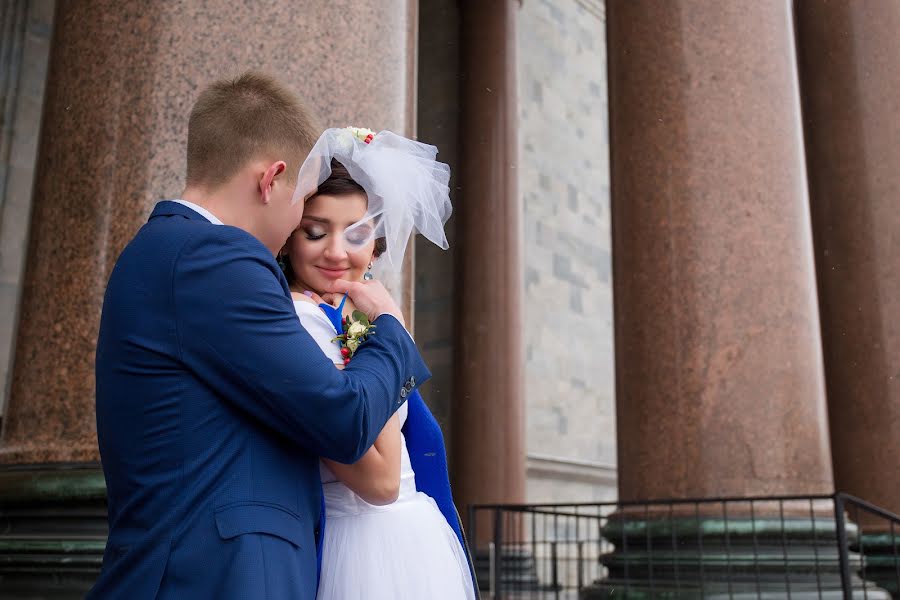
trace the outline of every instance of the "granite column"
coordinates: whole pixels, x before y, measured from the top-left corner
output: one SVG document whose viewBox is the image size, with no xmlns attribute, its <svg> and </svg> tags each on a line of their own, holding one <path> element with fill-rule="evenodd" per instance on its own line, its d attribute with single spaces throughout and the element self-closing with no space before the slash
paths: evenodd
<svg viewBox="0 0 900 600">
<path fill-rule="evenodd" d="M 900 235 L 900 170 L 896 167 L 900 161 L 900 71 L 900 41 L 895 34 L 900 25 L 900 5 L 889 0 L 865 2 L 801 2 L 797 4 L 798 54 L 804 110 L 808 169 L 817 264 L 835 487 L 900 515 L 900 331 L 900 265 L 897 254 Z M 888 543 L 889 522 L 860 513 L 860 526 L 874 534 L 863 541 L 867 552 L 894 555 L 900 536 Z M 892 565 L 887 564 L 888 579 L 897 579 Z"/>
<path fill-rule="evenodd" d="M 900 25 L 900 5 L 890 1 L 869 2 L 798 3 L 798 39 L 804 106 L 811 202 L 815 236 L 835 483 L 838 490 L 853 494 L 900 514 L 900 371 L 900 263 L 897 258 L 900 217 L 897 200 L 900 195 L 900 146 L 900 99 L 900 41 L 894 33 Z"/>
<path fill-rule="evenodd" d="M 790 3 L 784 0 L 709 5 L 685 0 L 664 3 L 640 0 L 608 7 L 612 196 L 620 494 L 623 499 L 828 493 L 832 485 L 811 227 L 808 208 L 801 118 Z"/>
<path fill-rule="evenodd" d="M 524 422 L 522 384 L 522 359 L 520 209 L 516 181 L 517 137 L 516 133 L 517 103 L 515 45 L 516 2 L 512 0 L 468 1 L 461 3 L 462 86 L 459 186 L 456 209 L 456 375 L 453 410 L 453 478 L 455 498 L 460 507 L 475 503 L 523 502 L 525 486 Z"/>
<path fill-rule="evenodd" d="M 832 482 L 811 228 L 809 213 L 791 3 L 786 0 L 763 0 L 755 3 L 634 0 L 607 4 L 619 482 L 621 500 L 830 493 Z M 703 594 L 731 587 L 731 574 L 699 557 L 701 574 L 707 568 Z M 710 526 L 691 521 L 680 526 L 721 528 L 721 507 L 697 507 Z M 789 573 L 763 584 L 772 591 L 782 590 L 794 576 Z M 607 563 L 614 580 L 622 563 L 613 557 Z M 624 553 L 612 527 L 607 533 Z M 637 527 L 652 527 L 637 517 Z M 761 529 L 760 538 L 775 533 Z M 667 529 L 670 545 L 675 530 Z M 724 524 L 726 544 L 730 525 Z"/>
</svg>

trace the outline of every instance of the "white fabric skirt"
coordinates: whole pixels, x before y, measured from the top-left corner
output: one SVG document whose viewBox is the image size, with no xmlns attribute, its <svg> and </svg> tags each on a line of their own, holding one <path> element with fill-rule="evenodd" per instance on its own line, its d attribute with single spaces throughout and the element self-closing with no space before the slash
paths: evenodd
<svg viewBox="0 0 900 600">
<path fill-rule="evenodd" d="M 467 560 L 459 541 L 432 498 L 421 492 L 416 492 L 388 506 L 378 507 L 367 505 L 358 499 L 353 510 L 327 509 L 322 568 L 317 600 L 474 600 L 473 587 Z"/>
</svg>

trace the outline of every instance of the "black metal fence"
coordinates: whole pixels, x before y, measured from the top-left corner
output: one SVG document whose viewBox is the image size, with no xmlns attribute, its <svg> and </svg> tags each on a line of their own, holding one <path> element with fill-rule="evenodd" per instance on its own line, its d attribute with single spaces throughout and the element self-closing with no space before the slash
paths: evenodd
<svg viewBox="0 0 900 600">
<path fill-rule="evenodd" d="M 697 499 L 642 502 L 469 506 L 469 540 L 483 597 L 497 599 L 562 599 L 566 600 L 699 598 L 741 600 L 785 598 L 900 600 L 900 517 L 845 493 L 826 496 L 809 496 Z"/>
</svg>

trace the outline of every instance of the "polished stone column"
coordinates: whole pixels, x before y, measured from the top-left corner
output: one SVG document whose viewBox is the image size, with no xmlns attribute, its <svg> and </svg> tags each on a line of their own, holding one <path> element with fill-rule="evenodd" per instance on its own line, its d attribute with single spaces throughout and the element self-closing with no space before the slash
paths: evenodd
<svg viewBox="0 0 900 600">
<path fill-rule="evenodd" d="M 832 482 L 811 228 L 809 215 L 791 6 L 788 0 L 710 3 L 692 0 L 633 0 L 607 3 L 619 493 L 622 500 L 830 493 Z M 603 533 L 617 548 L 605 558 L 610 577 L 584 598 L 625 590 L 623 597 L 654 597 L 654 593 L 724 594 L 732 591 L 732 572 L 708 557 L 732 556 L 728 537 L 758 526 L 759 539 L 776 541 L 782 525 L 777 504 L 734 507 L 726 518 L 721 504 L 627 508 L 611 518 Z M 804 555 L 775 556 L 763 549 L 757 558 L 784 565 L 761 576 L 765 591 L 783 594 L 802 578 Z M 668 538 L 652 540 L 665 552 L 683 552 L 681 591 L 674 591 L 668 564 L 647 566 L 651 533 L 665 532 Z M 804 505 L 805 514 L 787 511 L 795 532 L 814 527 L 810 514 L 829 520 L 828 506 Z M 620 539 L 624 529 L 647 532 L 639 544 Z M 753 584 L 734 582 L 734 592 L 754 593 Z M 826 544 L 803 532 L 803 547 Z M 689 551 L 706 534 L 701 554 Z M 829 588 L 840 590 L 840 580 L 829 575 Z M 836 559 L 827 564 L 830 575 L 838 571 Z"/>
<path fill-rule="evenodd" d="M 900 293 L 900 261 L 898 255 L 900 232 L 900 71 L 897 67 L 900 62 L 900 4 L 889 0 L 866 2 L 800 2 L 797 6 L 798 50 L 803 94 L 811 204 L 815 235 L 832 447 L 836 488 L 900 514 Z"/>
<path fill-rule="evenodd" d="M 326 125 L 363 125 L 410 134 L 415 121 L 415 81 L 416 3 L 405 0 L 384 0 L 355 3 L 352 10 L 337 5 L 276 0 L 257 3 L 251 11 L 242 1 L 222 0 L 201 3 L 171 0 L 156 2 L 93 0 L 59 4 L 49 69 L 34 204 L 12 388 L 0 444 L 0 463 L 40 463 L 96 460 L 93 362 L 102 298 L 108 275 L 120 251 L 144 221 L 157 199 L 177 197 L 182 191 L 187 118 L 196 95 L 211 81 L 258 67 L 274 74 L 311 103 Z M 409 282 L 399 281 L 398 287 L 409 289 Z"/>
<path fill-rule="evenodd" d="M 609 4 L 608 14 L 612 198 L 620 497 L 626 499 L 828 493 L 832 486 L 810 220 L 808 212 L 803 143 L 790 1 L 768 0 L 753 3 L 637 0 Z"/>
<path fill-rule="evenodd" d="M 898 253 L 900 234 L 900 102 L 900 41 L 896 33 L 900 27 L 900 4 L 889 0 L 858 2 L 843 0 L 835 2 L 797 2 L 798 53 L 804 109 L 808 168 L 818 274 L 835 487 L 896 513 L 900 513 L 900 284 Z M 850 512 L 863 529 L 863 546 L 870 557 L 868 576 L 897 592 L 897 576 L 892 559 L 900 545 L 900 537 L 889 538 L 891 523 L 870 514 Z"/>
<path fill-rule="evenodd" d="M 520 209 L 516 186 L 517 174 L 515 24 L 517 3 L 513 0 L 465 1 L 461 5 L 462 89 L 459 172 L 456 209 L 456 339 L 452 473 L 456 502 L 461 508 L 470 503 L 524 502 L 525 482 L 525 462 L 522 378 L 522 346 Z"/>
</svg>

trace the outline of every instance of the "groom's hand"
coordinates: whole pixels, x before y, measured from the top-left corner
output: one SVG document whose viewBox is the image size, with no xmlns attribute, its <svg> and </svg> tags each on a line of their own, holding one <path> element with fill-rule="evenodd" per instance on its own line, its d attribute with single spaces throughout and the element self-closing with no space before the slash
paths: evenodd
<svg viewBox="0 0 900 600">
<path fill-rule="evenodd" d="M 334 295 L 347 293 L 357 309 L 365 313 L 371 322 L 383 314 L 393 315 L 405 328 L 405 323 L 401 311 L 389 293 L 380 281 L 375 280 L 364 282 L 354 282 L 338 279 L 333 282 L 323 297 L 325 301 L 334 304 Z"/>
</svg>

